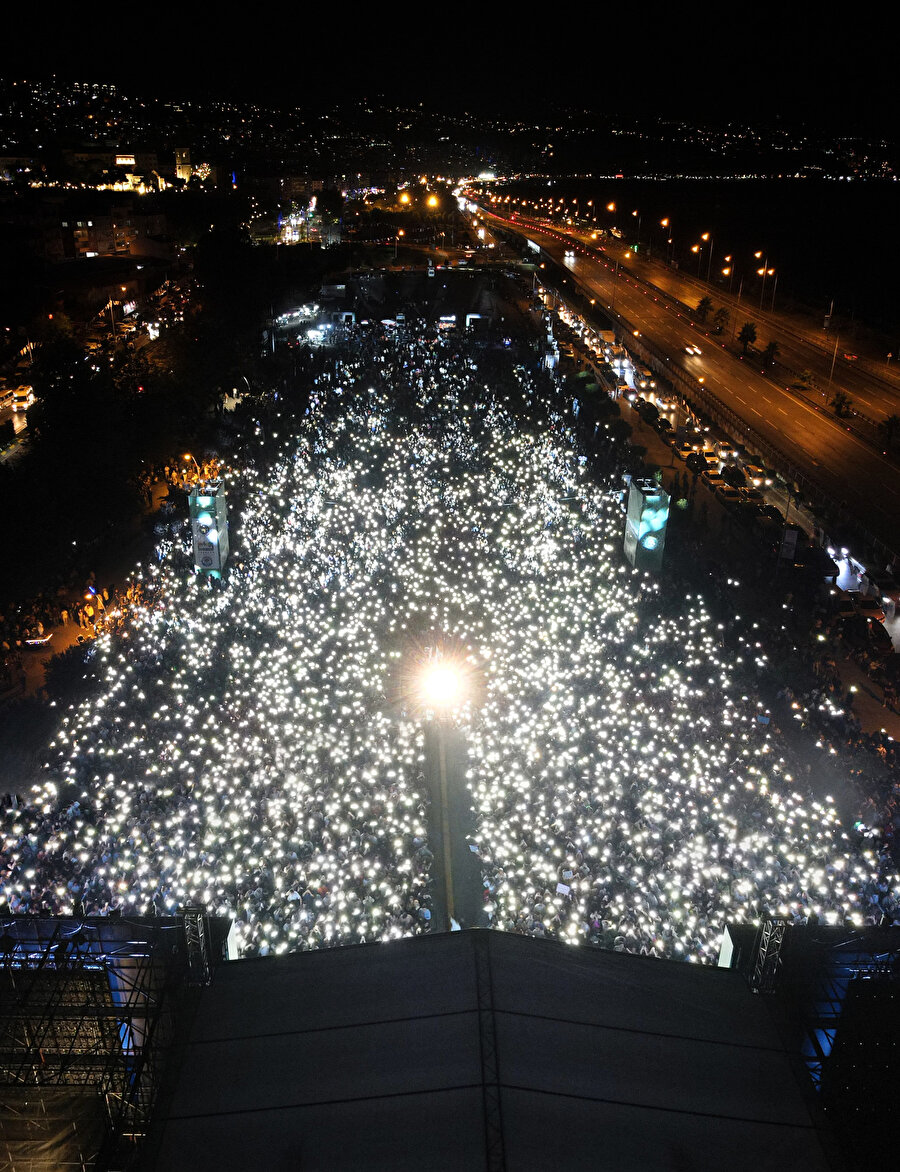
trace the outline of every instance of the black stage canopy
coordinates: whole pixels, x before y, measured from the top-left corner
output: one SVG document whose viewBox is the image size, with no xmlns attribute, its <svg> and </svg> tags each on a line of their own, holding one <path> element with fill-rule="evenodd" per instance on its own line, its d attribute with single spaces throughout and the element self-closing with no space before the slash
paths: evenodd
<svg viewBox="0 0 900 1172">
<path fill-rule="evenodd" d="M 202 992 L 167 1095 L 164 1091 L 149 1165 L 169 1172 L 263 1168 L 270 1172 L 293 1170 L 391 1169 L 599 1169 L 790 1169 L 794 1172 L 830 1168 L 803 1089 L 769 1014 L 766 998 L 753 995 L 739 972 L 645 958 L 486 931 L 465 931 L 380 944 L 220 964 Z"/>
</svg>

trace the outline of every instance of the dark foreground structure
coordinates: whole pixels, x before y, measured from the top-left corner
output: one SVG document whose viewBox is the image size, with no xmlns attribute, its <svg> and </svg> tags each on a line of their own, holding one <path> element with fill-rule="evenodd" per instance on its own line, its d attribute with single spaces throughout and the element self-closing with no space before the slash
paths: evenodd
<svg viewBox="0 0 900 1172">
<path fill-rule="evenodd" d="M 570 1167 L 598 1169 L 829 1168 L 798 1072 L 779 1038 L 765 998 L 752 995 L 742 974 L 489 932 L 469 931 L 360 947 L 243 961 L 220 967 L 201 996 L 169 1093 L 159 1112 L 153 1166 L 172 1172 L 205 1169 L 376 1169 L 543 1170 Z"/>
<path fill-rule="evenodd" d="M 794 1172 L 878 1166 L 879 1142 L 890 1142 L 896 1090 L 899 930 L 794 928 L 776 922 L 726 935 L 722 968 L 703 967 L 479 930 L 425 936 L 398 942 L 228 962 L 228 924 L 189 911 L 171 919 L 92 919 L 9 917 L 2 922 L 0 958 L 0 1172 L 88 1169 L 240 1170 L 449 1169 L 494 1172 L 576 1167 L 623 1170 L 790 1169 Z"/>
<path fill-rule="evenodd" d="M 228 956 L 230 920 L 211 920 L 197 910 L 186 910 L 181 916 L 160 918 L 0 916 L 0 1172 L 58 1172 L 89 1169 L 135 1168 L 158 1093 L 162 1072 L 189 1005 L 211 977 L 214 966 Z"/>
</svg>

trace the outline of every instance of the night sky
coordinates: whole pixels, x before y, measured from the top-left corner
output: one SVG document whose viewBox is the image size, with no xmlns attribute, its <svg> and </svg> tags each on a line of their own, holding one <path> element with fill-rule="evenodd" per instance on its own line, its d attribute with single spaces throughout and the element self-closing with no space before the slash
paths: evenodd
<svg viewBox="0 0 900 1172">
<path fill-rule="evenodd" d="M 895 92 L 891 60 L 894 29 L 827 18 L 825 10 L 781 11 L 764 6 L 670 8 L 660 17 L 657 5 L 645 10 L 569 9 L 570 16 L 493 31 L 483 11 L 419 6 L 383 9 L 360 20 L 351 9 L 263 7 L 241 11 L 238 19 L 227 20 L 228 7 L 207 7 L 205 17 L 185 22 L 182 6 L 167 5 L 109 18 L 75 15 L 48 22 L 44 11 L 7 17 L 6 75 L 33 78 L 56 74 L 74 79 L 115 81 L 125 90 L 185 97 L 206 94 L 315 105 L 382 93 L 392 99 L 429 106 L 532 117 L 566 104 L 616 113 L 718 120 L 733 118 L 801 120 L 837 130 L 891 132 Z"/>
</svg>

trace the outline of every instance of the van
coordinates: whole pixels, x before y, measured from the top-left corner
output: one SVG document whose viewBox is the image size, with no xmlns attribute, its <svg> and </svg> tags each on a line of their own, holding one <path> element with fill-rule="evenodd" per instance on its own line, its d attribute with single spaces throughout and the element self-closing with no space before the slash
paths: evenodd
<svg viewBox="0 0 900 1172">
<path fill-rule="evenodd" d="M 0 388 L 0 410 L 10 408 L 13 406 L 15 392 L 13 388 Z"/>
<path fill-rule="evenodd" d="M 33 389 L 30 385 L 24 386 L 15 387 L 13 403 L 13 409 L 15 412 L 26 411 L 34 403 L 35 399 Z"/>
</svg>

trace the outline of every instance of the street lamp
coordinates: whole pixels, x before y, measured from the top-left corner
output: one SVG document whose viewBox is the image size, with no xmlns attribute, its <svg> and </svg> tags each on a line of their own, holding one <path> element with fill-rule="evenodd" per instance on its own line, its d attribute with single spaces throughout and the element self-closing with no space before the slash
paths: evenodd
<svg viewBox="0 0 900 1172">
<path fill-rule="evenodd" d="M 775 275 L 775 268 L 768 269 L 768 259 L 766 255 L 762 267 L 757 270 L 757 275 L 762 277 L 759 308 L 762 310 L 765 284 L 765 280 L 767 276 Z M 754 253 L 754 257 L 758 260 L 764 256 L 761 250 Z M 773 306 L 774 304 L 774 293 L 773 295 Z"/>
<path fill-rule="evenodd" d="M 445 732 L 452 711 L 467 698 L 463 673 L 453 660 L 439 657 L 430 661 L 423 670 L 418 681 L 419 700 L 426 712 L 435 715 L 434 725 L 437 739 L 443 865 L 447 921 L 445 928 L 450 931 L 456 918 L 454 900 Z"/>
<path fill-rule="evenodd" d="M 670 220 L 667 216 L 660 221 L 660 225 L 666 230 L 667 244 L 667 263 L 671 263 L 671 254 L 673 242 L 673 237 L 671 231 L 670 232 L 671 224 Z"/>
<path fill-rule="evenodd" d="M 724 257 L 725 265 L 722 270 L 722 275 L 729 277 L 729 295 L 731 295 L 733 287 L 734 264 L 733 263 L 733 255 L 727 255 Z"/>
<path fill-rule="evenodd" d="M 196 470 L 198 483 L 200 482 L 201 478 L 201 471 L 200 467 L 198 463 L 191 453 L 186 453 L 184 456 L 184 460 L 187 461 L 189 460 L 193 462 Z"/>
<path fill-rule="evenodd" d="M 421 692 L 426 705 L 438 712 L 445 712 L 459 702 L 463 692 L 461 675 L 453 664 L 444 661 L 439 661 L 428 666 L 423 674 L 421 681 Z"/>
<path fill-rule="evenodd" d="M 707 232 L 701 235 L 701 239 L 704 243 L 708 242 L 709 244 L 708 266 L 707 273 L 707 283 L 710 283 L 711 263 L 712 258 L 714 241 L 709 232 Z"/>
</svg>

